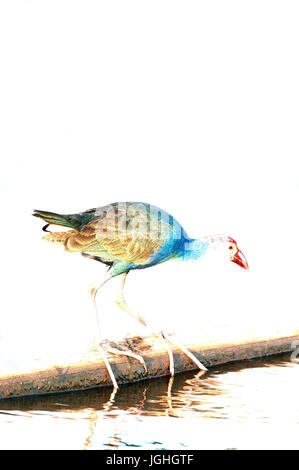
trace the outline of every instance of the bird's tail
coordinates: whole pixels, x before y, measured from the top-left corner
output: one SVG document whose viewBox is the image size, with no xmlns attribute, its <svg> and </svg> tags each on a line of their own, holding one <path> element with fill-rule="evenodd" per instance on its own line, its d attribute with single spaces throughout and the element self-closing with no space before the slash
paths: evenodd
<svg viewBox="0 0 299 470">
<path fill-rule="evenodd" d="M 72 228 L 73 229 L 77 229 L 78 221 L 74 216 L 70 215 L 63 215 L 52 212 L 38 210 L 34 210 L 33 216 L 40 218 L 45 221 L 49 226 L 51 224 L 56 225 L 60 225 L 66 227 Z"/>
<path fill-rule="evenodd" d="M 63 215 L 52 212 L 42 211 L 38 210 L 34 210 L 33 215 L 44 220 L 47 224 L 43 227 L 43 231 L 50 232 L 42 238 L 53 243 L 61 245 L 65 245 L 70 237 L 75 234 L 78 233 L 77 229 L 79 220 L 77 215 Z M 50 225 L 58 225 L 66 227 L 72 228 L 73 230 L 64 231 L 51 233 L 47 228 Z"/>
</svg>

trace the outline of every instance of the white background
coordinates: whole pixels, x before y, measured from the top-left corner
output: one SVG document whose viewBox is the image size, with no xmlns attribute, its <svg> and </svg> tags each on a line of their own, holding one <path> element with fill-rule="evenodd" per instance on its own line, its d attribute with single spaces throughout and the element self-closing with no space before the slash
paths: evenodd
<svg viewBox="0 0 299 470">
<path fill-rule="evenodd" d="M 299 183 L 298 169 L 299 81 L 298 48 L 298 2 L 266 1 L 150 1 L 2 1 L 0 7 L 1 74 L 0 78 L 1 188 L 1 306 L 0 352 L 3 369 L 27 357 L 80 350 L 89 346 L 90 334 L 88 288 L 104 279 L 106 267 L 77 255 L 65 253 L 62 248 L 42 241 L 42 221 L 30 216 L 34 208 L 65 213 L 72 213 L 118 201 L 145 201 L 164 208 L 180 221 L 190 236 L 224 233 L 234 237 L 249 261 L 250 269 L 247 273 L 234 264 L 207 258 L 195 264 L 169 263 L 129 274 L 126 291 L 128 304 L 170 331 L 200 332 L 214 325 L 239 328 L 240 333 L 257 326 L 261 332 L 276 329 L 297 328 L 298 310 L 298 205 Z M 119 281 L 116 277 L 98 297 L 105 336 L 120 336 L 127 332 L 144 332 L 113 303 Z"/>
</svg>

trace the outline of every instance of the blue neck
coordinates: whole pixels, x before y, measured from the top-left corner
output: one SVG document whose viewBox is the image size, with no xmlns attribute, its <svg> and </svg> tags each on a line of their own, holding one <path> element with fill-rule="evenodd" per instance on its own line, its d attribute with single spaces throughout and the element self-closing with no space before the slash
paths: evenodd
<svg viewBox="0 0 299 470">
<path fill-rule="evenodd" d="M 200 258 L 201 256 L 205 254 L 210 244 L 207 240 L 195 239 L 189 239 L 185 240 L 183 252 L 182 256 L 183 260 L 196 260 Z"/>
</svg>

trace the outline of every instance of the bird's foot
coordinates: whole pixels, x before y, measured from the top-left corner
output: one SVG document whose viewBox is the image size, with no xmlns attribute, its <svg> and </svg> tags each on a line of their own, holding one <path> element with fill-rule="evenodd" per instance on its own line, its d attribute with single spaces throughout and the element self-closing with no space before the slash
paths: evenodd
<svg viewBox="0 0 299 470">
<path fill-rule="evenodd" d="M 203 371 L 207 371 L 207 368 L 197 359 L 193 353 L 192 353 L 183 345 L 176 339 L 173 338 L 163 331 L 161 331 L 161 336 L 165 342 L 165 346 L 166 345 L 166 341 L 174 345 L 179 349 L 193 361 L 198 367 L 200 369 Z M 172 376 L 174 373 L 173 356 L 172 352 L 169 347 L 167 347 L 168 355 L 169 353 L 170 363 L 170 372 Z"/>
<path fill-rule="evenodd" d="M 104 343 L 103 345 L 102 343 L 102 347 L 104 347 L 106 351 L 112 354 L 118 355 L 122 355 L 130 357 L 140 362 L 143 368 L 144 368 L 144 371 L 147 375 L 147 367 L 143 357 L 129 350 L 124 350 L 116 348 L 113 347 Z"/>
</svg>

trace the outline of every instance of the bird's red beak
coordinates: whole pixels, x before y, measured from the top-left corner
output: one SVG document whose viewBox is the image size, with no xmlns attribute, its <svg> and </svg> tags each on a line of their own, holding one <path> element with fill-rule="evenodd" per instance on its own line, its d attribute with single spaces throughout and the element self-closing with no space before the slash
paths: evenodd
<svg viewBox="0 0 299 470">
<path fill-rule="evenodd" d="M 233 258 L 230 260 L 232 261 L 241 267 L 247 270 L 249 268 L 248 263 L 245 256 L 244 255 L 239 249 L 235 254 Z"/>
</svg>

